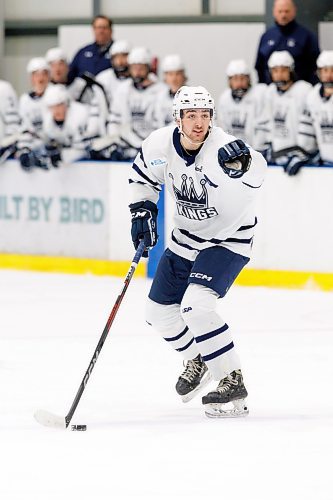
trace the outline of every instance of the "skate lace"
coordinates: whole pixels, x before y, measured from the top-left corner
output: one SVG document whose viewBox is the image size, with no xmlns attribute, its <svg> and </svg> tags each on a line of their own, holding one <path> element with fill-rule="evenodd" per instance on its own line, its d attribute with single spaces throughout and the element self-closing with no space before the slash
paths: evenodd
<svg viewBox="0 0 333 500">
<path fill-rule="evenodd" d="M 201 374 L 202 368 L 202 364 L 197 362 L 194 360 L 190 360 L 188 361 L 187 362 L 186 367 L 184 371 L 181 376 L 181 378 L 185 379 L 189 382 L 190 382 L 197 376 Z"/>
<path fill-rule="evenodd" d="M 235 386 L 238 385 L 238 381 L 236 378 L 232 378 L 229 374 L 228 376 L 220 381 L 216 390 L 220 393 L 224 393 L 230 390 L 231 386 Z"/>
</svg>

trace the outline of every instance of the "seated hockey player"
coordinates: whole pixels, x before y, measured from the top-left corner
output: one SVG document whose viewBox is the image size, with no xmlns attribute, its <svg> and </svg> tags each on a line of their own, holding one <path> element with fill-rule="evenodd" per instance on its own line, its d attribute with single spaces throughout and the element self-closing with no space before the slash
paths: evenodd
<svg viewBox="0 0 333 500">
<path fill-rule="evenodd" d="M 3 163 L 7 159 L 12 157 L 16 150 L 16 145 L 18 138 L 20 123 L 20 119 L 18 111 L 18 101 L 16 93 L 14 89 L 10 83 L 0 79 L 0 163 Z"/>
<path fill-rule="evenodd" d="M 96 135 L 94 130 L 89 130 L 89 108 L 85 105 L 71 100 L 66 88 L 62 85 L 55 85 L 49 87 L 45 93 L 44 101 L 45 105 L 45 109 L 43 115 L 43 124 L 39 136 L 35 141 L 32 147 L 21 150 L 19 158 L 22 166 L 25 170 L 30 170 L 34 167 L 38 167 L 48 169 L 51 167 L 57 167 L 63 162 L 69 162 L 86 157 L 86 149 L 88 140 L 91 134 Z"/>
<path fill-rule="evenodd" d="M 64 51 L 59 47 L 55 47 L 48 50 L 45 57 L 50 67 L 50 84 L 58 84 L 65 85 L 70 96 L 74 100 L 91 106 L 90 114 L 94 116 L 99 120 L 103 135 L 106 133 L 106 123 L 109 111 L 109 106 L 107 96 L 103 86 L 96 80 L 95 76 L 85 72 L 81 77 L 76 77 L 70 83 L 68 78 L 69 70 L 69 65 Z"/>
<path fill-rule="evenodd" d="M 256 127 L 258 118 L 262 113 L 263 109 L 264 97 L 267 87 L 265 84 L 259 84 L 252 86 L 251 82 L 250 71 L 245 61 L 241 59 L 233 60 L 228 64 L 226 72 L 228 79 L 229 88 L 222 92 L 219 98 L 217 112 L 218 123 L 225 131 L 236 136 L 259 150 L 265 149 L 265 135 L 257 131 Z"/>
<path fill-rule="evenodd" d="M 112 143 L 116 140 L 119 146 L 119 159 L 129 160 L 134 158 L 137 152 L 140 148 L 142 142 L 155 128 L 153 121 L 153 111 L 157 96 L 162 88 L 162 84 L 156 81 L 150 73 L 150 66 L 151 56 L 148 50 L 143 47 L 136 47 L 131 50 L 128 59 L 130 78 L 121 83 L 116 91 L 111 109 L 109 125 L 108 126 L 108 134 Z"/>
<path fill-rule="evenodd" d="M 44 104 L 44 95 L 49 83 L 50 76 L 49 71 L 49 67 L 45 59 L 40 57 L 37 57 L 30 60 L 27 66 L 27 71 L 30 76 L 32 89 L 30 92 L 22 94 L 19 100 L 19 113 L 21 120 L 21 125 L 20 130 L 21 134 L 17 144 L 18 150 L 25 148 L 31 149 L 33 144 L 40 134 L 42 127 Z"/>
<path fill-rule="evenodd" d="M 170 244 L 162 256 L 150 290 L 146 316 L 147 322 L 162 335 L 168 344 L 184 358 L 186 366 L 176 385 L 176 390 L 184 402 L 188 401 L 213 378 L 217 382 L 217 387 L 202 398 L 206 414 L 215 417 L 247 415 L 248 411 L 245 402 L 247 391 L 244 385 L 240 362 L 232 337 L 231 329 L 216 311 L 218 298 L 223 298 L 242 269 L 248 262 L 251 252 L 254 230 L 256 224 L 255 203 L 266 172 L 266 162 L 261 154 L 218 127 L 213 126 L 214 100 L 205 88 L 183 86 L 176 93 L 173 106 L 175 125 L 161 128 L 152 133 L 143 141 L 141 149 L 134 161 L 130 180 L 132 228 L 131 233 L 135 249 L 143 241 L 148 250 L 156 244 L 158 238 L 157 217 L 157 203 L 162 184 L 165 184 L 174 206 L 174 228 L 171 235 Z"/>
<path fill-rule="evenodd" d="M 130 77 L 128 62 L 128 55 L 130 51 L 130 43 L 126 40 L 120 40 L 114 42 L 111 47 L 110 52 L 111 63 L 112 67 L 103 71 L 96 76 L 96 80 L 102 85 L 106 94 L 109 108 L 111 108 L 113 97 L 120 83 Z"/>
<path fill-rule="evenodd" d="M 311 157 L 309 161 L 313 163 L 314 157 L 319 149 L 319 156 L 318 161 L 321 163 L 333 164 L 333 50 L 324 50 L 319 56 L 317 60 L 318 76 L 320 81 L 309 93 L 307 97 L 305 109 L 299 125 L 298 141 L 300 145 Z"/>
<path fill-rule="evenodd" d="M 293 58 L 288 51 L 275 51 L 271 55 L 268 61 L 268 66 L 270 71 L 272 82 L 268 87 L 266 95 L 265 109 L 258 128 L 266 131 L 267 135 L 267 141 L 270 145 L 270 152 L 269 159 L 274 163 L 283 166 L 285 172 L 289 175 L 295 175 L 306 162 L 308 157 L 299 146 L 297 139 L 297 131 L 300 119 L 304 109 L 307 95 L 312 88 L 311 84 L 302 80 L 295 81 L 294 68 L 294 62 Z"/>
<path fill-rule="evenodd" d="M 186 85 L 187 77 L 185 71 L 185 65 L 178 54 L 172 54 L 167 56 L 162 60 L 161 67 L 163 74 L 163 78 L 165 85 L 161 90 L 157 98 L 154 111 L 154 118 L 156 121 L 156 128 L 165 126 L 173 122 L 172 110 L 173 100 L 174 96 L 180 87 Z"/>
</svg>

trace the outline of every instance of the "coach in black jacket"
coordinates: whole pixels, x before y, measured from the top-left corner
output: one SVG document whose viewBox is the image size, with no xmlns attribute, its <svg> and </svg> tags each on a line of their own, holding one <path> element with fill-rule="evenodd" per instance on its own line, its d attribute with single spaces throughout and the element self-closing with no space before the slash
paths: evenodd
<svg viewBox="0 0 333 500">
<path fill-rule="evenodd" d="M 267 62 L 272 52 L 276 51 L 287 50 L 293 57 L 295 61 L 295 73 L 298 80 L 302 79 L 313 84 L 319 82 L 316 73 L 316 60 L 320 52 L 317 36 L 309 30 L 296 22 L 296 7 L 293 0 L 275 0 L 273 10 L 273 14 L 275 21 L 275 25 L 267 30 L 262 36 L 259 45 L 255 67 L 258 74 L 259 83 L 271 83 Z"/>
</svg>

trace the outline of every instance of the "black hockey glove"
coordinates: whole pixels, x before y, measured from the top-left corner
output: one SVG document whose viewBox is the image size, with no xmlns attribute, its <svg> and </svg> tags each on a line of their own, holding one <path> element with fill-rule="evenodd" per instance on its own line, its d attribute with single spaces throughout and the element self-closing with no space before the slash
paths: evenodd
<svg viewBox="0 0 333 500">
<path fill-rule="evenodd" d="M 56 168 L 59 167 L 59 163 L 62 161 L 61 152 L 58 145 L 55 141 L 50 141 L 49 143 L 45 144 L 45 149 L 47 157 L 49 158 L 52 165 L 52 166 Z"/>
<path fill-rule="evenodd" d="M 47 163 L 45 159 L 45 157 L 41 156 L 43 155 L 39 156 L 33 151 L 28 148 L 23 148 L 23 149 L 19 151 L 19 159 L 21 167 L 26 171 L 31 171 L 34 167 L 38 167 L 47 170 L 48 168 Z"/>
<path fill-rule="evenodd" d="M 229 177 L 234 178 L 238 178 L 244 175 L 244 173 L 248 171 L 252 160 L 249 148 L 246 145 L 242 140 L 238 139 L 231 142 L 222 147 L 218 151 L 218 161 L 222 169 Z"/>
<path fill-rule="evenodd" d="M 132 223 L 131 234 L 135 249 L 139 246 L 140 240 L 143 240 L 146 248 L 151 248 L 156 245 L 158 237 L 157 230 L 157 218 L 158 210 L 156 204 L 150 201 L 142 201 L 129 205 L 132 216 Z M 143 255 L 144 257 L 148 257 L 148 253 L 146 250 Z"/>
</svg>

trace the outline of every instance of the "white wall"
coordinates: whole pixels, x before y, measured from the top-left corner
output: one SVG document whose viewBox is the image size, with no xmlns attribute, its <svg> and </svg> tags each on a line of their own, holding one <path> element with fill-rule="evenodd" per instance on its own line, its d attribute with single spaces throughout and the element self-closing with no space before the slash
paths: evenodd
<svg viewBox="0 0 333 500">
<path fill-rule="evenodd" d="M 136 0 L 101 0 L 101 6 L 100 11 L 111 17 L 132 17 L 155 16 L 174 16 L 197 15 L 201 15 L 201 0 L 170 0 L 166 1 L 146 0 L 143 2 Z"/>
<path fill-rule="evenodd" d="M 206 86 L 216 98 L 226 86 L 225 70 L 229 61 L 234 58 L 244 58 L 251 68 L 254 64 L 259 38 L 264 30 L 264 23 L 243 24 L 239 23 L 200 23 L 198 24 L 178 24 L 170 25 L 166 24 L 116 25 L 114 31 L 114 39 L 128 39 L 134 45 L 143 45 L 149 47 L 153 54 L 161 58 L 170 53 L 180 53 L 186 65 L 190 84 Z M 91 28 L 87 26 L 60 26 L 59 31 L 59 44 L 71 58 L 79 48 L 88 43 L 92 40 Z M 256 76 L 253 71 L 253 78 L 255 82 Z"/>
<path fill-rule="evenodd" d="M 36 20 L 57 18 L 55 19 L 63 18 L 74 19 L 79 17 L 80 19 L 87 17 L 88 21 L 92 16 L 92 0 L 69 1 L 65 0 L 58 0 L 54 1 L 46 0 L 42 1 L 38 0 L 4 0 L 4 12 L 6 20 Z"/>
<path fill-rule="evenodd" d="M 264 0 L 210 0 L 210 13 L 213 15 L 265 15 L 265 7 L 266 1 Z"/>
<path fill-rule="evenodd" d="M 320 45 L 322 50 L 333 50 L 333 22 L 321 22 L 323 23 L 319 23 L 319 33 Z"/>
</svg>

